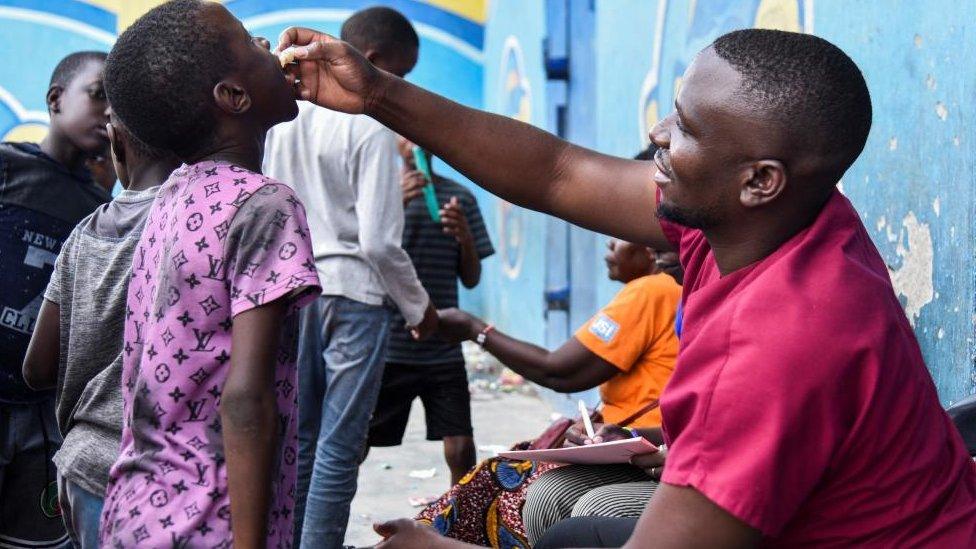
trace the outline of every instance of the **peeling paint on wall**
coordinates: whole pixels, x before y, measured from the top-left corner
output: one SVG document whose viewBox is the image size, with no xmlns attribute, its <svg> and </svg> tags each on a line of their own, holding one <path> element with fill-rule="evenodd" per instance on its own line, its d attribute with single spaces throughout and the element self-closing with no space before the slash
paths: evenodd
<svg viewBox="0 0 976 549">
<path fill-rule="evenodd" d="M 933 244 L 929 225 L 919 221 L 913 212 L 909 212 L 902 222 L 902 228 L 896 254 L 902 261 L 901 266 L 891 271 L 891 279 L 897 295 L 904 298 L 905 311 L 913 328 L 922 308 L 933 300 L 935 294 L 933 279 Z"/>
</svg>

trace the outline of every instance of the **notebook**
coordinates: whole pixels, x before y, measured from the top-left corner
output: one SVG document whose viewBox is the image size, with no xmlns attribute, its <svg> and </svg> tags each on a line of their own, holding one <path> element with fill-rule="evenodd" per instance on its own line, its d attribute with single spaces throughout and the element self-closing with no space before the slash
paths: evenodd
<svg viewBox="0 0 976 549">
<path fill-rule="evenodd" d="M 513 459 L 552 462 L 570 464 L 622 464 L 629 463 L 632 456 L 657 452 L 659 447 L 641 437 L 583 446 L 566 448 L 500 452 L 498 456 Z"/>
</svg>

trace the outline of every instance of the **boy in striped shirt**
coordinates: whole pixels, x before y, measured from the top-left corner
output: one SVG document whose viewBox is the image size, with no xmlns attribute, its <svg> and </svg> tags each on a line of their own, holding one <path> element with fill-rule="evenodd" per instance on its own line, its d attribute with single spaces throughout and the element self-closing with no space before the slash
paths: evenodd
<svg viewBox="0 0 976 549">
<path fill-rule="evenodd" d="M 436 335 L 424 341 L 415 340 L 405 327 L 405 322 L 398 313 L 393 322 L 387 349 L 387 361 L 377 405 L 370 426 L 368 446 L 396 446 L 401 444 L 413 400 L 419 396 L 424 406 L 428 440 L 443 440 L 445 458 L 450 469 L 453 486 L 475 464 L 476 456 L 471 423 L 470 396 L 463 356 L 459 344 L 449 343 Z M 462 185 L 433 173 L 432 177 L 437 200 L 441 206 L 439 221 L 432 220 L 421 194 L 426 181 L 414 163 L 412 143 L 400 137 L 398 147 L 403 160 L 402 183 L 404 194 L 405 221 L 402 246 L 411 258 L 418 276 L 431 299 L 440 308 L 458 306 L 458 279 L 467 288 L 473 288 L 480 282 L 481 260 L 495 253 L 473 193 Z"/>
</svg>

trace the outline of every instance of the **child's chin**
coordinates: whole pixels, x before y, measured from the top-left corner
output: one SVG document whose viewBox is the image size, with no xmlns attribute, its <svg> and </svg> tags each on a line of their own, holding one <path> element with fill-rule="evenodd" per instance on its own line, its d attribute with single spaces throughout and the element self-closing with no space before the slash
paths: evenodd
<svg viewBox="0 0 976 549">
<path fill-rule="evenodd" d="M 276 116 L 272 117 L 270 121 L 270 126 L 271 126 L 290 121 L 296 118 L 299 112 L 298 105 L 296 100 L 289 100 L 288 104 L 282 104 L 278 110 L 277 108 Z"/>
<path fill-rule="evenodd" d="M 283 122 L 290 121 L 296 118 L 299 112 L 297 100 L 292 99 L 288 102 L 287 113 L 282 118 L 279 122 Z"/>
</svg>

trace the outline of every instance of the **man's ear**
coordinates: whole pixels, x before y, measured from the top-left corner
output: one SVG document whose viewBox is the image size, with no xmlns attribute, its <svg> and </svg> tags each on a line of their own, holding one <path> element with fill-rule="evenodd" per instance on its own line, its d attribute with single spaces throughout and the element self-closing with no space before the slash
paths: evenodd
<svg viewBox="0 0 976 549">
<path fill-rule="evenodd" d="M 740 203 L 746 207 L 758 207 L 769 203 L 776 199 L 786 189 L 787 179 L 785 165 L 779 160 L 766 159 L 758 161 L 750 165 L 747 177 L 743 183 L 740 192 Z"/>
<path fill-rule="evenodd" d="M 48 90 L 46 96 L 46 102 L 49 114 L 55 114 L 60 113 L 61 109 L 60 102 L 63 91 L 64 91 L 61 85 L 52 85 Z"/>
<path fill-rule="evenodd" d="M 252 103 L 249 95 L 245 88 L 236 82 L 227 80 L 222 80 L 216 84 L 213 90 L 213 95 L 218 107 L 229 114 L 239 115 L 247 112 L 250 108 Z"/>
</svg>

